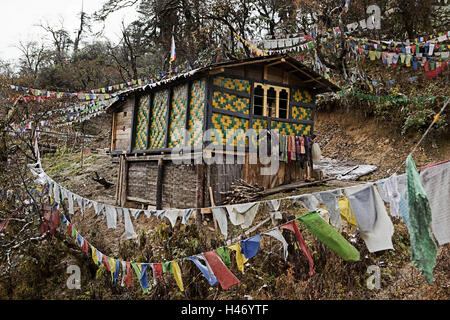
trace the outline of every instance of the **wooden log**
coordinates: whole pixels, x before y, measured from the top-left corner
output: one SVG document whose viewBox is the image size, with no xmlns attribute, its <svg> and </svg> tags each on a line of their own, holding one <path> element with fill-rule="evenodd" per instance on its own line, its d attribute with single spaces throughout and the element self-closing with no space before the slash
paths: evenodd
<svg viewBox="0 0 450 320">
<path fill-rule="evenodd" d="M 120 206 L 125 206 L 127 199 L 128 179 L 128 173 L 129 165 L 126 156 L 123 156 L 122 173 L 122 186 L 121 195 Z"/>
<path fill-rule="evenodd" d="M 162 156 L 158 161 L 158 169 L 157 178 L 156 197 L 156 210 L 162 210 L 162 206 L 163 186 L 163 182 L 164 162 Z"/>
</svg>

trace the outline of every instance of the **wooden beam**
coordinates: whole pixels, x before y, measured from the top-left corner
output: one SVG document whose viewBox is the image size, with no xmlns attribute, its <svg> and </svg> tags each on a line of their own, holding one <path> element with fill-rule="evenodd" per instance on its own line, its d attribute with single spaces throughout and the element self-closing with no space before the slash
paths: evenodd
<svg viewBox="0 0 450 320">
<path fill-rule="evenodd" d="M 212 187 L 209 187 L 209 191 L 211 203 L 211 207 L 216 207 L 215 200 L 214 202 L 214 197 Z M 213 213 L 213 218 L 216 232 L 218 230 L 218 226 L 217 221 L 214 215 Z"/>
<path fill-rule="evenodd" d="M 265 66 L 266 67 L 268 68 L 282 63 L 285 63 L 286 61 L 283 57 L 281 60 L 274 62 Z"/>
<path fill-rule="evenodd" d="M 218 69 L 213 69 L 211 66 L 210 70 L 212 70 L 208 73 L 211 75 L 214 75 L 222 73 L 224 73 L 225 69 L 223 67 Z"/>
</svg>

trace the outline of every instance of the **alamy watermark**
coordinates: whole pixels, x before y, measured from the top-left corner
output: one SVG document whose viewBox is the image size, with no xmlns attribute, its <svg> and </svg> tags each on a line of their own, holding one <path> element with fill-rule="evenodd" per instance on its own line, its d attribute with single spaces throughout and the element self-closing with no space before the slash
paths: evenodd
<svg viewBox="0 0 450 320">
<path fill-rule="evenodd" d="M 81 289 L 81 271 L 79 266 L 75 265 L 71 265 L 67 267 L 66 273 L 70 275 L 66 283 L 68 289 L 71 290 L 77 290 Z"/>
<path fill-rule="evenodd" d="M 375 265 L 370 265 L 365 273 L 370 274 L 369 278 L 366 281 L 366 285 L 369 290 L 373 290 L 375 289 L 379 290 L 381 287 L 381 270 L 379 266 Z"/>
</svg>

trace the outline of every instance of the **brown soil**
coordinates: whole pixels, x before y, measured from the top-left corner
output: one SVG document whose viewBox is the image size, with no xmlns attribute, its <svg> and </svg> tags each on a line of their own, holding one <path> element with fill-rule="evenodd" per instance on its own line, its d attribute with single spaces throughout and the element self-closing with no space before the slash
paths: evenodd
<svg viewBox="0 0 450 320">
<path fill-rule="evenodd" d="M 339 160 L 353 161 L 363 164 L 369 164 L 378 166 L 379 170 L 361 180 L 375 180 L 392 175 L 406 159 L 409 154 L 420 139 L 420 135 L 412 134 L 403 136 L 399 133 L 399 129 L 378 121 L 373 118 L 367 118 L 357 112 L 341 110 L 333 112 L 317 112 L 315 133 L 322 150 L 323 156 Z M 444 136 L 439 139 L 426 139 L 412 156 L 419 167 L 450 159 L 450 137 Z M 399 172 L 403 174 L 405 170 L 404 165 Z"/>
</svg>

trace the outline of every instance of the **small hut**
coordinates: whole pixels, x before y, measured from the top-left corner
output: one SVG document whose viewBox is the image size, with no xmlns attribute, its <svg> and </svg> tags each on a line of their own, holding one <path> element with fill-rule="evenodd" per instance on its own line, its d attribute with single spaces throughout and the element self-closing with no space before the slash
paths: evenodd
<svg viewBox="0 0 450 320">
<path fill-rule="evenodd" d="M 268 189 L 284 184 L 304 180 L 312 170 L 312 162 L 302 169 L 298 161 L 280 162 L 277 172 L 271 176 L 261 175 L 259 170 L 263 165 L 249 162 L 249 138 L 244 135 L 249 129 L 274 131 L 279 135 L 306 137 L 314 134 L 315 98 L 317 94 L 340 90 L 337 86 L 291 57 L 278 55 L 218 63 L 122 93 L 119 100 L 107 109 L 112 113 L 111 155 L 118 168 L 116 199 L 118 205 L 124 205 L 129 201 L 152 206 L 158 209 L 175 208 L 202 208 L 223 202 L 223 193 L 229 189 L 232 182 L 241 179 L 250 184 L 262 186 Z M 208 164 L 204 156 L 213 156 L 220 151 L 204 152 L 204 148 L 211 144 L 228 147 L 222 152 L 244 160 L 231 163 L 218 163 Z M 212 129 L 224 134 L 222 139 L 204 134 Z M 182 163 L 172 161 L 174 151 L 183 159 Z M 229 138 L 226 133 L 233 129 L 240 133 Z"/>
</svg>

